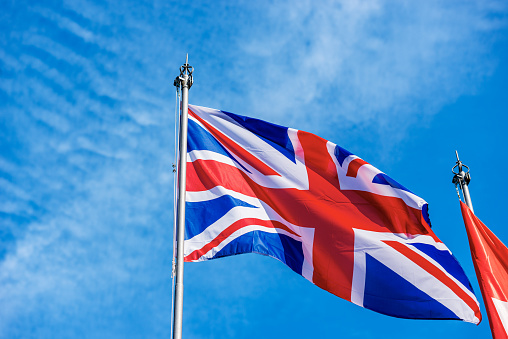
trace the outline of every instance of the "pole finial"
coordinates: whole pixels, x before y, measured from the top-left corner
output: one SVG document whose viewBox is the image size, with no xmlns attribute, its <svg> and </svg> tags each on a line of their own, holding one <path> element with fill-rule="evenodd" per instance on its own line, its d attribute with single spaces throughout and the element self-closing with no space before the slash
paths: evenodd
<svg viewBox="0 0 508 339">
<path fill-rule="evenodd" d="M 455 165 L 452 169 L 452 173 L 454 174 L 454 182 L 453 180 L 454 184 L 456 180 L 462 180 L 467 184 L 469 184 L 470 180 L 469 168 L 467 165 L 463 164 L 459 157 L 457 150 L 455 151 L 457 160 Z M 455 168 L 458 168 L 458 172 L 454 172 Z M 468 171 L 464 172 L 463 168 L 466 168 L 467 170 Z"/>
<path fill-rule="evenodd" d="M 454 168 L 458 166 L 458 171 L 459 173 L 462 172 L 462 167 L 463 165 L 459 158 L 458 152 L 457 150 L 455 151 L 457 160 L 456 164 Z M 452 171 L 453 173 L 453 168 Z"/>
<path fill-rule="evenodd" d="M 457 150 L 455 151 L 456 155 L 457 161 L 455 165 L 452 169 L 453 177 L 452 182 L 456 187 L 458 193 L 458 185 L 461 188 L 463 193 L 465 202 L 472 211 L 473 209 L 472 204 L 469 193 L 468 185 L 471 179 L 468 166 L 463 164 L 459 157 Z M 457 172 L 455 172 L 455 168 L 459 168 Z M 463 168 L 467 169 L 467 171 L 464 171 Z M 459 198 L 460 200 L 460 193 Z"/>
<path fill-rule="evenodd" d="M 180 75 L 175 78 L 174 82 L 174 86 L 177 87 L 182 88 L 185 86 L 191 87 L 193 83 L 193 77 L 192 75 L 193 71 L 193 67 L 188 64 L 188 52 L 186 55 L 186 59 L 185 64 L 183 64 L 180 68 Z"/>
</svg>

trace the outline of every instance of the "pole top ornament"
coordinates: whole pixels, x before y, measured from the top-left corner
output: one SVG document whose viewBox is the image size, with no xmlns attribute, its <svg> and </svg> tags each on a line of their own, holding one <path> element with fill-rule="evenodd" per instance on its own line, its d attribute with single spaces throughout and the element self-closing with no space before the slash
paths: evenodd
<svg viewBox="0 0 508 339">
<path fill-rule="evenodd" d="M 466 184 L 467 185 L 469 185 L 471 179 L 469 171 L 469 167 L 461 162 L 459 158 L 457 150 L 456 152 L 457 161 L 455 165 L 452 169 L 452 173 L 454 173 L 454 176 L 452 180 L 452 183 L 456 185 L 456 186 L 462 182 Z M 455 168 L 457 168 L 459 172 L 455 172 Z M 466 172 L 462 169 L 465 168 L 468 170 Z"/>
<path fill-rule="evenodd" d="M 190 88 L 192 86 L 193 82 L 193 67 L 189 65 L 188 60 L 188 55 L 187 53 L 185 64 L 183 64 L 180 68 L 180 75 L 175 78 L 174 82 L 174 86 L 180 88 L 186 87 Z"/>
</svg>

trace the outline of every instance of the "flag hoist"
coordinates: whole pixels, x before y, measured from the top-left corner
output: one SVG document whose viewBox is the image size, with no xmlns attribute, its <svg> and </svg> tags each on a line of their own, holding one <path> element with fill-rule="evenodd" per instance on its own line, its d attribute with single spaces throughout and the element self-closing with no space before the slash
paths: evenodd
<svg viewBox="0 0 508 339">
<path fill-rule="evenodd" d="M 185 222 L 186 177 L 188 114 L 188 93 L 193 81 L 193 67 L 189 65 L 187 53 L 185 64 L 180 67 L 180 75 L 175 78 L 174 85 L 182 92 L 180 121 L 179 128 L 179 142 L 177 184 L 178 188 L 177 213 L 176 269 L 175 274 L 176 278 L 175 293 L 174 298 L 173 339 L 182 339 L 183 290 L 184 247 Z"/>
</svg>

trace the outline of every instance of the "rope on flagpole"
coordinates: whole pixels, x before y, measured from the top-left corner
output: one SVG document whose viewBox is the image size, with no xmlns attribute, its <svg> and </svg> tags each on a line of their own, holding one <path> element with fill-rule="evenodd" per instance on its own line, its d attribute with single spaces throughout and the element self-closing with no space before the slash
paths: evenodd
<svg viewBox="0 0 508 339">
<path fill-rule="evenodd" d="M 176 250 L 177 210 L 177 201 L 178 197 L 177 188 L 177 165 L 178 160 L 179 138 L 180 115 L 181 101 L 181 91 L 180 84 L 175 81 L 174 84 L 176 88 L 175 97 L 175 105 L 174 128 L 174 156 L 172 165 L 173 179 L 173 245 L 173 250 L 172 273 L 172 279 L 175 275 L 176 260 Z"/>
<path fill-rule="evenodd" d="M 461 200 L 462 202 L 462 198 L 461 198 L 457 183 L 455 183 L 456 192 L 460 202 Z"/>
<path fill-rule="evenodd" d="M 174 310 L 175 294 L 174 296 L 175 288 L 176 254 L 176 246 L 177 212 L 177 173 L 176 166 L 178 159 L 178 149 L 179 145 L 178 143 L 179 139 L 178 137 L 180 117 L 180 92 L 180 87 L 175 80 L 174 84 L 176 88 L 175 94 L 174 127 L 174 147 L 172 163 L 173 183 L 173 246 L 172 255 L 171 278 L 172 282 L 171 295 L 171 334 L 173 331 L 173 324 Z"/>
<path fill-rule="evenodd" d="M 189 65 L 187 55 L 185 64 L 180 67 L 180 75 L 175 78 L 175 85 L 178 85 L 182 92 L 181 103 L 181 111 L 179 123 L 178 163 L 177 174 L 177 184 L 178 188 L 177 205 L 177 235 L 176 250 L 177 250 L 175 275 L 176 279 L 174 297 L 173 326 L 172 331 L 173 335 L 173 339 L 182 339 L 183 287 L 184 251 L 185 215 L 186 174 L 187 156 L 187 138 L 188 116 L 188 92 L 193 83 L 193 67 Z"/>
</svg>

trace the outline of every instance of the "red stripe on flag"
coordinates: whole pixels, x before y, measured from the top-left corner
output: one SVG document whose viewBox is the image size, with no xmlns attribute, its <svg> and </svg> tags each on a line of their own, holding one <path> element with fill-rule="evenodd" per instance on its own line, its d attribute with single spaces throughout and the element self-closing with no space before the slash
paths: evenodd
<svg viewBox="0 0 508 339">
<path fill-rule="evenodd" d="M 460 286 L 441 270 L 422 256 L 410 249 L 405 245 L 396 241 L 382 241 L 403 255 L 407 257 L 431 275 L 440 281 L 450 289 L 473 310 L 477 310 L 474 315 L 481 321 L 481 315 L 477 304 L 473 298 L 463 290 Z"/>
<path fill-rule="evenodd" d="M 219 142 L 231 152 L 237 156 L 251 166 L 264 175 L 273 175 L 280 176 L 280 174 L 276 172 L 270 167 L 254 156 L 250 153 L 244 150 L 240 145 L 233 141 L 222 133 L 216 129 L 196 114 L 189 108 L 189 115 L 198 120 Z"/>
<path fill-rule="evenodd" d="M 215 238 L 200 249 L 194 251 L 184 258 L 184 261 L 189 262 L 198 260 L 209 251 L 221 243 L 231 235 L 238 230 L 244 227 L 253 225 L 260 226 L 268 228 L 276 228 L 284 230 L 290 233 L 299 237 L 299 235 L 285 225 L 280 222 L 272 220 L 263 220 L 255 218 L 245 218 L 237 221 L 232 224 L 224 230 Z"/>
<path fill-rule="evenodd" d="M 355 159 L 349 163 L 348 169 L 346 175 L 347 176 L 352 177 L 356 177 L 357 175 L 357 173 L 360 167 L 366 164 L 368 164 L 367 162 L 359 158 L 357 158 Z"/>
<path fill-rule="evenodd" d="M 310 181 L 313 185 L 313 191 L 308 190 L 267 188 L 256 183 L 246 174 L 236 167 L 213 160 L 198 160 L 187 163 L 187 191 L 191 192 L 209 190 L 218 186 L 260 199 L 291 223 L 305 227 L 315 227 L 315 225 L 329 225 L 329 227 L 321 227 L 318 232 L 324 231 L 337 232 L 341 230 L 353 234 L 350 224 L 355 224 L 360 228 L 373 231 L 400 233 L 415 235 L 421 234 L 432 236 L 434 240 L 441 242 L 430 229 L 421 225 L 418 219 L 421 215 L 421 211 L 407 206 L 400 198 L 380 196 L 369 192 L 355 191 L 344 191 L 327 189 L 331 183 L 310 171 Z M 324 237 L 330 241 L 330 233 Z M 337 219 L 337 214 L 342 217 Z"/>
<path fill-rule="evenodd" d="M 196 160 L 192 162 L 187 162 L 187 174 L 186 191 L 191 192 L 209 190 L 217 186 L 220 186 L 240 193 L 252 197 L 257 197 L 257 195 L 249 185 L 243 173 L 237 168 L 233 166 L 212 160 Z"/>
</svg>

